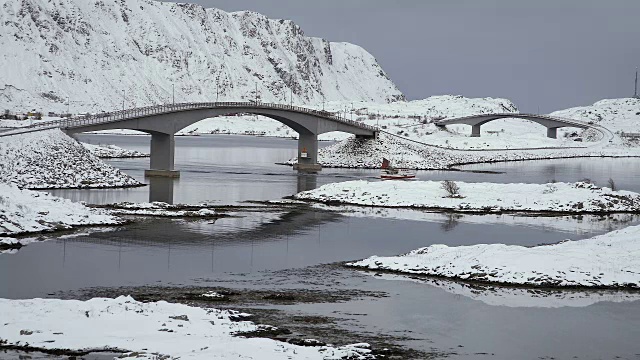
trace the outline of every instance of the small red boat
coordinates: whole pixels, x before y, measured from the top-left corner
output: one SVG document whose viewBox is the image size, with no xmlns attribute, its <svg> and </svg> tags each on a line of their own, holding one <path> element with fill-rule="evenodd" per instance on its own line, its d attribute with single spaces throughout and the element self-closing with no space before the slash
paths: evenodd
<svg viewBox="0 0 640 360">
<path fill-rule="evenodd" d="M 411 179 L 416 177 L 416 172 L 408 169 L 396 168 L 391 165 L 389 159 L 383 158 L 381 169 L 381 173 L 380 178 L 384 180 L 398 180 Z"/>
</svg>

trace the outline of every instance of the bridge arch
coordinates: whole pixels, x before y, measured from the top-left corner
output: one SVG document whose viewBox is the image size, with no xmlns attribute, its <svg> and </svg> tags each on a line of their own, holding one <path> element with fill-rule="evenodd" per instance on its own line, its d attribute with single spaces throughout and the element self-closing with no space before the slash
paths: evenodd
<svg viewBox="0 0 640 360">
<path fill-rule="evenodd" d="M 322 169 L 317 162 L 318 143 L 317 138 L 319 134 L 335 131 L 347 132 L 363 137 L 376 137 L 378 132 L 377 128 L 336 116 L 327 112 L 287 105 L 259 103 L 235 102 L 219 102 L 215 103 L 187 103 L 171 105 L 163 105 L 125 110 L 112 113 L 104 113 L 38 124 L 30 128 L 60 128 L 69 134 L 106 130 L 125 129 L 141 131 L 151 135 L 150 168 L 144 173 L 149 176 L 165 176 L 178 177 L 180 173 L 174 170 L 174 154 L 175 142 L 174 137 L 177 132 L 204 119 L 235 114 L 253 114 L 267 117 L 287 125 L 299 134 L 298 147 L 298 164 L 293 168 L 306 172 L 316 172 Z"/>
<path fill-rule="evenodd" d="M 585 129 L 594 127 L 589 124 L 574 120 L 555 117 L 546 115 L 514 113 L 498 113 L 496 114 L 482 114 L 450 119 L 441 120 L 434 123 L 439 127 L 445 127 L 446 125 L 463 124 L 472 126 L 472 137 L 480 137 L 480 127 L 484 124 L 498 119 L 513 118 L 528 120 L 547 127 L 547 137 L 552 138 L 557 138 L 557 129 L 561 127 L 573 127 Z"/>
</svg>

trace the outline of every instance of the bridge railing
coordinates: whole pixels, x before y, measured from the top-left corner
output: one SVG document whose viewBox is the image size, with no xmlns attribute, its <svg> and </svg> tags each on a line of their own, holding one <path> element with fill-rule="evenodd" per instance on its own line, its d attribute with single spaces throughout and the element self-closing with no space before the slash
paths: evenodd
<svg viewBox="0 0 640 360">
<path fill-rule="evenodd" d="M 318 110 L 297 106 L 270 103 L 250 102 L 199 102 L 192 103 L 165 104 L 100 113 L 83 116 L 76 116 L 64 119 L 41 122 L 28 126 L 22 129 L 35 129 L 58 128 L 68 129 L 77 127 L 101 124 L 155 115 L 165 114 L 189 110 L 235 107 L 241 108 L 268 109 L 276 109 L 292 111 L 317 116 L 360 128 L 372 131 L 379 130 L 375 127 L 341 117 L 325 111 Z"/>
</svg>

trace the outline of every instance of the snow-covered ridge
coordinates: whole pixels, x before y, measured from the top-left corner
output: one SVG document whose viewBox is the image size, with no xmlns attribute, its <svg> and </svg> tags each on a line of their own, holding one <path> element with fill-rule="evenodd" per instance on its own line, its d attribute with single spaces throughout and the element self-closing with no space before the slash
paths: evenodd
<svg viewBox="0 0 640 360">
<path fill-rule="evenodd" d="M 320 38 L 306 37 L 300 27 L 288 20 L 273 20 L 254 12 L 229 13 L 213 8 L 206 9 L 199 5 L 145 0 L 97 1 L 57 0 L 46 2 L 39 0 L 1 0 L 0 12 L 0 65 L 4 81 L 0 88 L 0 108 L 18 109 L 25 107 L 66 113 L 69 98 L 71 113 L 120 109 L 124 98 L 126 108 L 172 101 L 174 85 L 176 101 L 237 101 L 258 98 L 265 102 L 290 103 L 292 94 L 294 104 L 320 103 L 324 100 L 359 100 L 386 102 L 404 99 L 403 95 L 390 80 L 371 54 L 358 46 L 346 43 L 332 43 Z"/>
<path fill-rule="evenodd" d="M 96 188 L 137 186 L 141 185 L 138 181 L 105 163 L 76 141 L 57 129 L 48 130 L 17 135 L 0 137 L 0 178 L 2 182 L 15 184 L 23 188 L 39 189 L 50 188 Z"/>
<path fill-rule="evenodd" d="M 562 242 L 557 244 L 532 247 L 498 244 L 486 244 L 451 247 L 444 245 L 433 245 L 412 251 L 404 255 L 392 257 L 381 257 L 373 256 L 367 259 L 347 264 L 346 265 L 374 270 L 386 270 L 404 273 L 437 276 L 470 281 L 485 282 L 524 286 L 559 287 L 579 286 L 583 287 L 640 288 L 640 226 L 632 226 L 584 240 Z"/>
<path fill-rule="evenodd" d="M 37 232 L 69 229 L 75 226 L 90 225 L 111 225 L 120 224 L 124 221 L 102 210 L 89 208 L 79 203 L 75 203 L 69 200 L 56 197 L 43 192 L 39 192 L 28 190 L 22 190 L 13 185 L 0 183 L 0 235 L 14 235 Z"/>
<path fill-rule="evenodd" d="M 259 326 L 247 321 L 236 321 L 232 318 L 243 314 L 230 310 L 206 309 L 161 301 L 145 303 L 137 301 L 130 297 L 121 296 L 115 299 L 97 298 L 86 301 L 47 299 L 9 300 L 0 298 L 0 311 L 3 315 L 0 336 L 6 344 L 33 349 L 65 349 L 83 351 L 113 350 L 124 353 L 124 358 L 139 359 L 193 359 L 232 358 L 277 360 L 281 359 L 330 360 L 348 359 L 359 360 L 375 359 L 367 344 L 356 344 L 339 347 L 325 346 L 305 347 L 263 338 L 249 338 L 235 337 L 235 333 L 258 330 Z"/>
<path fill-rule="evenodd" d="M 476 212 L 489 213 L 514 212 L 597 213 L 640 212 L 640 194 L 627 191 L 613 191 L 609 188 L 601 188 L 589 183 L 512 184 L 451 182 L 458 188 L 457 193 L 445 191 L 444 182 L 432 181 L 371 181 L 357 180 L 323 185 L 316 189 L 295 194 L 295 199 L 317 201 L 330 204 L 345 204 L 380 207 L 399 207 L 446 210 L 460 212 Z"/>
</svg>

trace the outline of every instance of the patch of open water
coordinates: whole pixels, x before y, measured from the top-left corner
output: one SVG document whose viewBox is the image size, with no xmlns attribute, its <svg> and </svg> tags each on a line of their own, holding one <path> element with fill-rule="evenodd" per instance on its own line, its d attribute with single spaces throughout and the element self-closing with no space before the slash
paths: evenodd
<svg viewBox="0 0 640 360">
<path fill-rule="evenodd" d="M 445 352 L 454 358 L 512 359 L 517 358 L 636 358 L 640 352 L 640 302 L 633 296 L 616 293 L 603 294 L 566 292 L 542 294 L 520 291 L 468 288 L 449 281 L 432 282 L 399 277 L 377 276 L 348 269 L 328 269 L 316 265 L 380 255 L 398 254 L 436 243 L 452 245 L 495 243 L 534 245 L 567 239 L 581 239 L 639 222 L 635 216 L 613 217 L 584 216 L 548 218 L 517 217 L 510 215 L 455 215 L 414 212 L 327 211 L 310 206 L 285 210 L 239 213 L 243 217 L 206 220 L 146 219 L 124 227 L 61 238 L 27 246 L 13 255 L 0 255 L 0 298 L 45 297 L 49 294 L 91 287 L 111 287 L 145 285 L 217 285 L 247 288 L 289 288 L 358 289 L 388 292 L 390 297 L 336 303 L 271 306 L 293 312 L 341 318 L 340 326 L 356 332 L 406 335 L 414 339 L 404 343 L 418 349 Z M 247 200 L 272 200 L 330 182 L 376 177 L 377 170 L 324 169 L 318 176 L 298 176 L 291 168 L 273 164 L 295 155 L 296 142 L 290 140 L 236 136 L 203 136 L 177 138 L 176 167 L 182 171 L 180 181 L 169 183 L 175 203 L 211 201 L 222 204 L 239 204 Z M 507 182 L 577 181 L 586 177 L 603 186 L 612 177 L 621 189 L 640 191 L 640 185 L 632 180 L 640 174 L 640 162 L 632 159 L 569 159 L 561 160 L 471 165 L 463 169 L 500 171 L 500 174 L 430 171 L 419 172 L 420 179 Z M 130 189 L 86 190 L 53 190 L 54 195 L 95 203 L 149 200 L 149 187 Z M 148 151 L 148 138 L 136 136 L 82 136 L 92 143 L 109 143 L 140 151 Z M 122 159 L 109 162 L 141 180 L 149 159 Z"/>
</svg>

